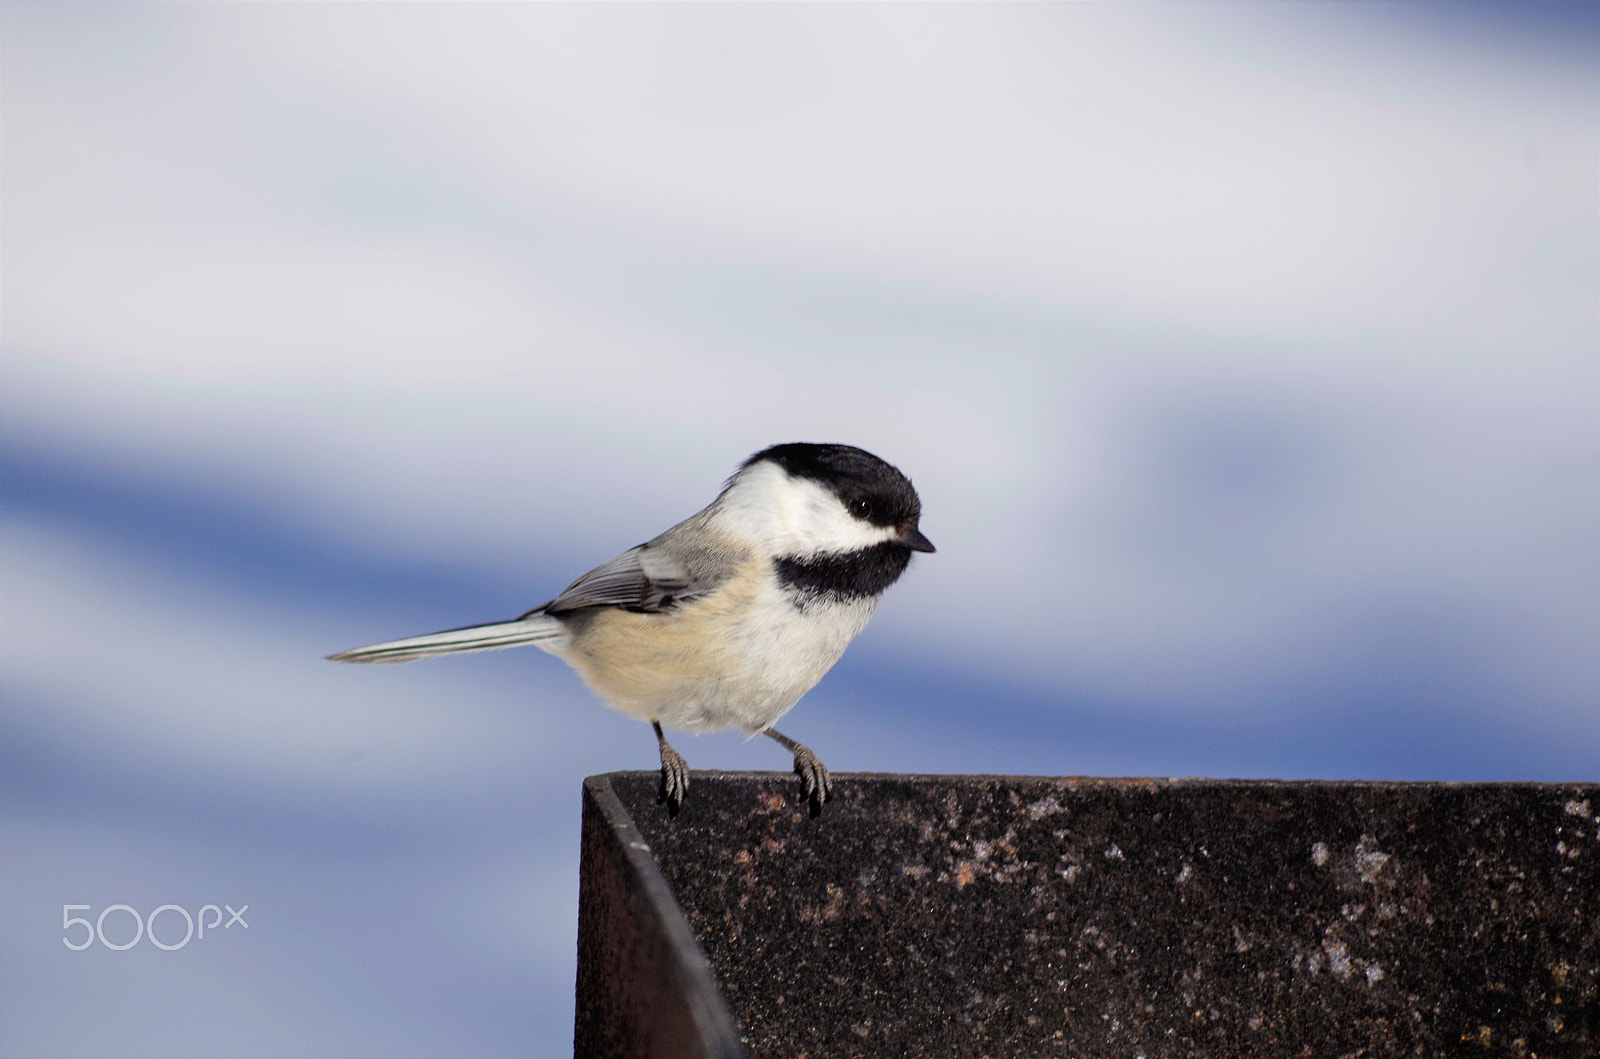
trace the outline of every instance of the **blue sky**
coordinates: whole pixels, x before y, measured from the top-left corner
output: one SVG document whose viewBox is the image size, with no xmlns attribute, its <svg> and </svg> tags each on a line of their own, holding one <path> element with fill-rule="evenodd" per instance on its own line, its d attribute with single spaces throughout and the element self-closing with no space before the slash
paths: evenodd
<svg viewBox="0 0 1600 1059">
<path fill-rule="evenodd" d="M 570 1047 L 579 783 L 585 774 L 653 766 L 649 730 L 602 708 L 554 659 L 523 651 L 380 669 L 325 664 L 330 650 L 520 613 L 595 564 L 698 509 L 745 455 L 777 440 L 838 440 L 869 447 L 913 476 L 939 553 L 919 558 L 847 657 L 783 724 L 838 771 L 1504 780 L 1592 780 L 1600 771 L 1600 318 L 1594 5 L 1242 4 L 883 5 L 5 4 L 0 462 L 6 623 L 0 741 L 0 1056 L 561 1054 Z M 249 924 L 172 951 L 63 947 L 61 906 L 250 904 Z M 785 768 L 782 750 L 728 734 L 677 741 L 697 767 Z"/>
</svg>

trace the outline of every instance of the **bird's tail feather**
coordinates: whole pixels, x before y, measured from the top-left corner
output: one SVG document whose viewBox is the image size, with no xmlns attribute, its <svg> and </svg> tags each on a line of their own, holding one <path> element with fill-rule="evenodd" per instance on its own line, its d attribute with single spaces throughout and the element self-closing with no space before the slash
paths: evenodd
<svg viewBox="0 0 1600 1059">
<path fill-rule="evenodd" d="M 448 654 L 501 649 L 530 644 L 549 650 L 567 634 L 559 620 L 538 613 L 518 620 L 467 627 L 352 649 L 328 656 L 329 660 L 354 663 L 396 663 Z"/>
</svg>

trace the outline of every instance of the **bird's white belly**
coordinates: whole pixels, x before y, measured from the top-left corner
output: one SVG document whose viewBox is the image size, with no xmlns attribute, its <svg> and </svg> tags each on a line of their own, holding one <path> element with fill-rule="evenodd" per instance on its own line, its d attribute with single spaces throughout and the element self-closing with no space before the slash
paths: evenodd
<svg viewBox="0 0 1600 1059">
<path fill-rule="evenodd" d="M 595 692 L 620 712 L 694 734 L 736 727 L 753 734 L 769 728 L 825 675 L 872 616 L 876 599 L 810 603 L 803 609 L 794 606 L 765 569 L 742 571 L 714 594 L 678 611 L 650 615 L 611 609 L 594 614 L 561 653 Z"/>
</svg>

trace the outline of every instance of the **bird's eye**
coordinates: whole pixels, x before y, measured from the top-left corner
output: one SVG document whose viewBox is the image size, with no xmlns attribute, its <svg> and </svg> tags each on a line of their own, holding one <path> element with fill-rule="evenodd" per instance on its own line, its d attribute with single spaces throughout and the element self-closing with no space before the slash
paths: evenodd
<svg viewBox="0 0 1600 1059">
<path fill-rule="evenodd" d="M 848 508 L 851 514 L 858 519 L 864 520 L 869 519 L 873 511 L 873 506 L 871 500 L 860 498 L 850 502 Z"/>
</svg>

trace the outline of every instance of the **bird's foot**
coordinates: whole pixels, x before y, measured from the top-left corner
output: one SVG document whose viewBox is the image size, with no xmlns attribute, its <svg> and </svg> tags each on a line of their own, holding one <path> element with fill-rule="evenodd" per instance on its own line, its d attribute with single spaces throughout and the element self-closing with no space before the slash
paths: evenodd
<svg viewBox="0 0 1600 1059">
<path fill-rule="evenodd" d="M 790 751 L 794 757 L 794 771 L 800 777 L 803 795 L 809 803 L 810 816 L 816 818 L 821 814 L 823 806 L 832 797 L 832 781 L 827 769 L 813 751 L 770 727 L 764 733 Z"/>
<path fill-rule="evenodd" d="M 802 786 L 802 792 L 809 804 L 809 812 L 812 819 L 820 816 L 824 804 L 832 797 L 832 781 L 827 769 L 814 752 L 802 744 L 797 744 L 794 749 L 794 771 L 799 776 Z"/>
<path fill-rule="evenodd" d="M 670 817 L 675 817 L 680 809 L 689 785 L 689 769 L 684 757 L 668 744 L 657 724 L 656 729 L 660 751 L 661 769 L 661 783 L 657 802 L 665 804 Z"/>
</svg>

